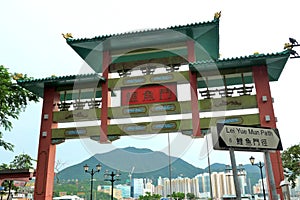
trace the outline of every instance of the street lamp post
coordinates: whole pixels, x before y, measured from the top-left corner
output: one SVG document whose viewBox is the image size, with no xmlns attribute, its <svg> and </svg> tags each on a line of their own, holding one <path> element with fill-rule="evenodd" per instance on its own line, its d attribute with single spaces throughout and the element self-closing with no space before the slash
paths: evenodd
<svg viewBox="0 0 300 200">
<path fill-rule="evenodd" d="M 92 169 L 93 170 L 89 171 L 89 167 L 86 163 L 86 165 L 84 165 L 84 169 L 85 173 L 89 173 L 91 176 L 91 181 L 90 196 L 90 200 L 94 199 L 93 198 L 92 191 L 93 193 L 93 177 L 95 173 L 100 172 L 102 166 L 100 165 L 102 164 L 97 164 L 96 166 L 96 170 Z"/>
<path fill-rule="evenodd" d="M 111 183 L 111 200 L 113 200 L 113 191 L 114 183 L 115 181 L 119 181 L 120 180 L 119 178 L 120 174 L 119 171 L 115 172 L 112 171 L 110 174 L 107 169 L 104 174 L 105 178 L 104 181 L 110 181 Z"/>
<path fill-rule="evenodd" d="M 251 164 L 254 165 L 258 166 L 260 168 L 260 172 L 262 181 L 262 186 L 263 192 L 264 200 L 266 200 L 265 190 L 264 185 L 263 176 L 262 169 L 264 166 L 265 165 L 261 163 L 261 161 L 259 161 L 259 163 L 254 164 L 256 163 L 254 163 L 255 159 L 252 155 L 249 159 Z"/>
</svg>

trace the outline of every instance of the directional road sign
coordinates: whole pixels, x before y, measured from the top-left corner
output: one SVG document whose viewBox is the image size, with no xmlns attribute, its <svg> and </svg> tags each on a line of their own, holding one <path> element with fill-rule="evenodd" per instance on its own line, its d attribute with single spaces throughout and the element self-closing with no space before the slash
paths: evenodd
<svg viewBox="0 0 300 200">
<path fill-rule="evenodd" d="M 218 144 L 213 148 L 217 149 L 220 148 L 221 150 L 232 148 L 236 150 L 247 151 L 254 151 L 275 150 L 282 150 L 282 146 L 280 137 L 277 129 L 269 128 L 257 127 L 253 127 L 236 125 L 220 124 L 220 122 L 217 126 L 218 140 Z"/>
</svg>

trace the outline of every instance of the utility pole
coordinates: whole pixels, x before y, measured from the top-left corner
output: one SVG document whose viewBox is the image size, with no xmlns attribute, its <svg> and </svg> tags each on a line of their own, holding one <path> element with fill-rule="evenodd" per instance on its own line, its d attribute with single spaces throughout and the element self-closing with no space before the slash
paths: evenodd
<svg viewBox="0 0 300 200">
<path fill-rule="evenodd" d="M 118 178 L 120 175 L 119 171 L 115 172 L 112 171 L 110 174 L 108 171 L 109 170 L 106 170 L 104 175 L 105 177 L 104 181 L 110 181 L 111 183 L 111 200 L 113 200 L 113 193 L 114 183 L 115 181 L 119 181 L 120 179 Z"/>
</svg>

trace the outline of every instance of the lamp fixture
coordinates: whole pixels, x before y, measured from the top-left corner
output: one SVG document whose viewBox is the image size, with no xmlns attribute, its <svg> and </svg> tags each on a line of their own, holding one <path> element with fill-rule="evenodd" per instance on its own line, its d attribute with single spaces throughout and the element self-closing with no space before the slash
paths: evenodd
<svg viewBox="0 0 300 200">
<path fill-rule="evenodd" d="M 166 71 L 171 72 L 173 72 L 179 70 L 180 66 L 181 65 L 177 64 L 175 65 L 169 65 L 166 69 Z"/>
<path fill-rule="evenodd" d="M 140 69 L 144 75 L 148 75 L 153 74 L 156 68 L 155 66 L 144 66 L 140 68 Z"/>
</svg>

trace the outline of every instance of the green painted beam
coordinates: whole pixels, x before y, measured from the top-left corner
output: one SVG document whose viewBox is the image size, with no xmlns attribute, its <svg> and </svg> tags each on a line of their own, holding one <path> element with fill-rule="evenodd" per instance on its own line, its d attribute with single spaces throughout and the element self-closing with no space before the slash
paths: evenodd
<svg viewBox="0 0 300 200">
<path fill-rule="evenodd" d="M 94 109 L 77 110 L 67 111 L 57 111 L 53 112 L 53 122 L 60 123 L 74 122 L 87 121 L 91 121 L 98 120 L 100 117 L 101 113 L 101 109 L 100 108 L 96 108 Z"/>
<path fill-rule="evenodd" d="M 129 77 L 110 79 L 108 81 L 108 87 L 113 90 L 120 89 L 121 87 L 140 86 L 150 84 L 161 84 L 175 82 L 178 84 L 183 83 L 187 83 L 189 80 L 189 76 L 188 71 L 183 71 L 181 72 L 174 72 L 159 74 L 141 76 Z"/>
<path fill-rule="evenodd" d="M 107 135 L 110 137 L 115 136 L 119 137 L 120 136 L 137 135 L 154 134 L 165 133 L 182 132 L 185 134 L 191 133 L 192 127 L 192 120 L 188 119 L 183 120 L 172 120 L 168 121 L 148 122 L 125 124 L 120 124 L 108 125 L 108 131 Z M 259 114 L 251 114 L 247 115 L 239 115 L 224 117 L 204 118 L 200 118 L 201 129 L 206 130 L 213 126 L 216 126 L 216 123 L 221 123 L 236 124 L 243 125 L 256 126 L 260 125 Z M 90 138 L 94 138 L 99 137 L 100 133 L 100 126 L 87 126 L 89 127 L 66 128 L 62 128 L 52 129 L 52 140 L 57 141 L 60 139 L 69 139 Z"/>
<path fill-rule="evenodd" d="M 257 106 L 256 95 L 244 95 L 242 96 L 230 97 L 222 98 L 218 98 L 204 99 L 199 101 L 199 104 L 200 112 L 205 112 L 224 111 L 235 110 L 244 109 L 257 108 Z"/>
<path fill-rule="evenodd" d="M 110 119 L 125 118 L 129 118 L 151 116 L 157 116 L 177 114 L 186 113 L 190 113 L 192 109 L 190 101 L 184 101 L 182 102 L 171 102 L 155 104 L 145 104 L 128 106 L 116 107 L 110 107 L 108 111 L 108 116 Z M 245 95 L 243 96 L 238 96 L 234 97 L 205 99 L 199 100 L 199 104 L 200 112 L 207 112 L 222 111 L 237 110 L 242 109 L 257 108 L 256 95 Z M 101 108 L 95 108 L 93 109 L 76 110 L 68 111 L 57 111 L 53 112 L 53 121 L 58 123 L 86 121 L 100 120 Z"/>
</svg>

